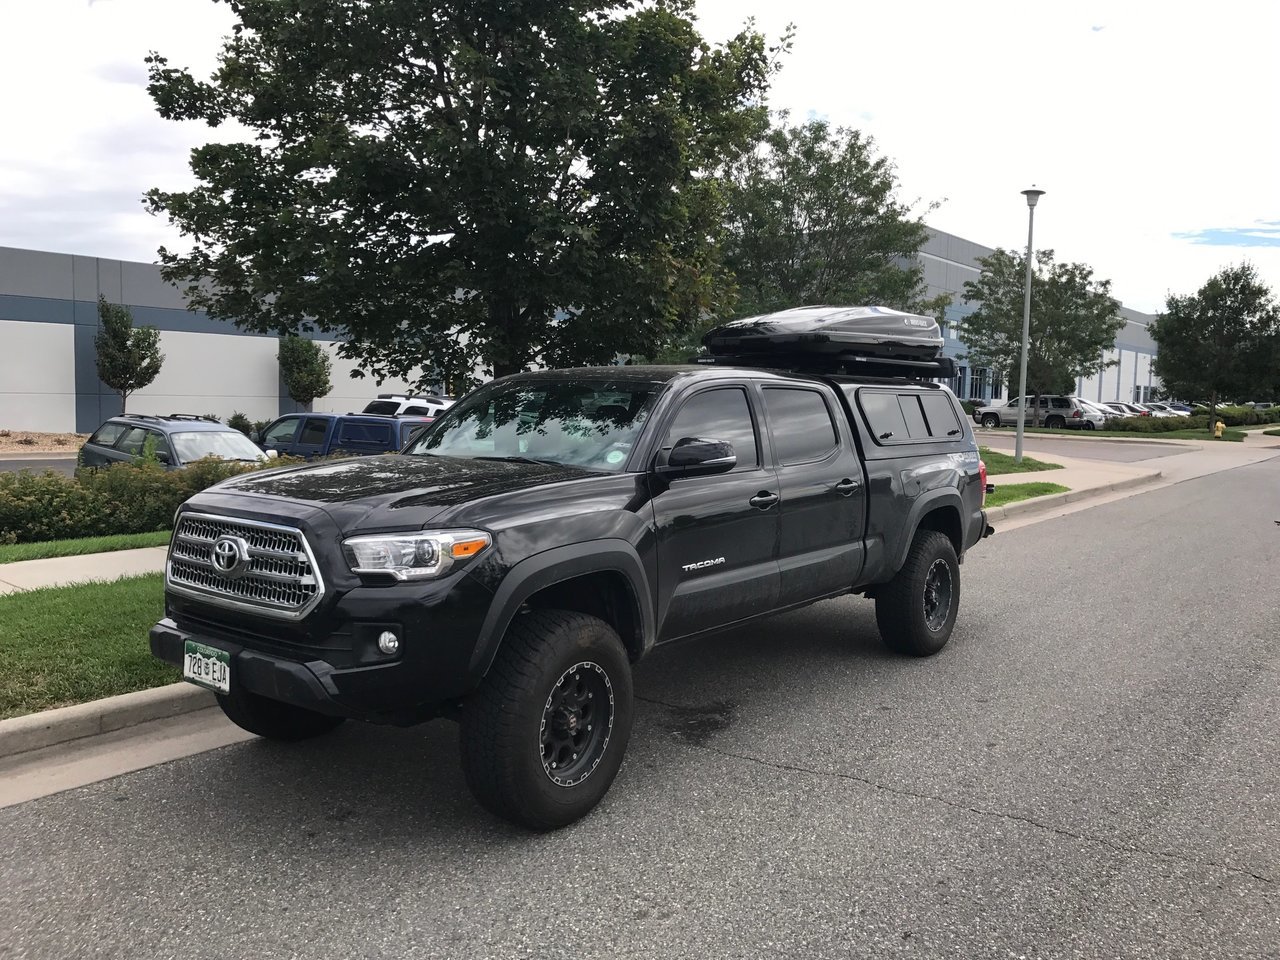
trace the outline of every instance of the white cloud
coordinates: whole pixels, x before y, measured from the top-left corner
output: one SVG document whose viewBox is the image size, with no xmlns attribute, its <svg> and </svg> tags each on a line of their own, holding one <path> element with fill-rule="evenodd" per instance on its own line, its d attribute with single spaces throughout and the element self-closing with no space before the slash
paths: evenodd
<svg viewBox="0 0 1280 960">
<path fill-rule="evenodd" d="M 1280 35 L 1280 5 L 1264 0 L 1153 2 L 1044 4 L 1013 0 L 960 4 L 945 0 L 874 4 L 817 0 L 698 0 L 702 29 L 715 39 L 728 37 L 750 16 L 771 36 L 796 23 L 796 45 L 774 87 L 771 103 L 798 118 L 818 116 L 871 133 L 898 168 L 904 199 L 946 200 L 929 221 L 937 227 L 994 247 L 1025 244 L 1026 209 L 1019 191 L 1034 182 L 1048 191 L 1035 216 L 1037 245 L 1091 264 L 1129 306 L 1157 310 L 1167 291 L 1191 292 L 1220 266 L 1246 258 L 1280 291 L 1280 248 L 1196 243 L 1188 236 L 1207 229 L 1244 231 L 1280 218 L 1280 88 L 1272 73 L 1274 39 Z M 225 4 L 195 0 L 7 0 L 0 50 L 0 243 L 151 261 L 159 244 L 176 245 L 174 230 L 142 211 L 140 196 L 149 187 L 181 188 L 190 183 L 186 152 L 213 134 L 203 124 L 172 124 L 158 118 L 145 92 L 143 58 L 152 48 L 200 73 L 209 71 L 232 18 Z"/>
</svg>

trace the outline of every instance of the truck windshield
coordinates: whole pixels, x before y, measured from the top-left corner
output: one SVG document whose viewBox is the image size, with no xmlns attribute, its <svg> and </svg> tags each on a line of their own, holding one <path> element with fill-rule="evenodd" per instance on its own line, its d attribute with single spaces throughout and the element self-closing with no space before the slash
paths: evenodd
<svg viewBox="0 0 1280 960">
<path fill-rule="evenodd" d="M 623 469 L 662 383 L 597 380 L 499 382 L 482 388 L 454 406 L 406 450 L 406 454 L 538 461 L 578 466 L 594 470 L 617 472 Z"/>
</svg>

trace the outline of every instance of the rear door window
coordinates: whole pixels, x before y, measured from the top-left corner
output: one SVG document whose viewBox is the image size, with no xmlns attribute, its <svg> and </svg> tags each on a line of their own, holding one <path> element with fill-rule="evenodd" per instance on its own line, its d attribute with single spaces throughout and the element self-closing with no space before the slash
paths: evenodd
<svg viewBox="0 0 1280 960">
<path fill-rule="evenodd" d="M 88 442 L 100 446 L 110 447 L 115 444 L 128 428 L 124 424 L 114 423 L 106 423 L 92 436 Z"/>
<path fill-rule="evenodd" d="M 319 418 L 308 418 L 305 422 L 298 439 L 299 445 L 319 445 L 323 444 L 327 433 L 329 421 Z"/>
<path fill-rule="evenodd" d="M 809 389 L 778 388 L 765 388 L 764 392 L 777 462 L 784 465 L 822 460 L 838 446 L 838 435 L 829 407 L 820 393 Z"/>
<path fill-rule="evenodd" d="M 138 456 L 142 454 L 148 431 L 140 427 L 133 426 L 127 428 L 126 432 L 120 437 L 116 444 L 116 449 L 131 456 Z"/>
</svg>

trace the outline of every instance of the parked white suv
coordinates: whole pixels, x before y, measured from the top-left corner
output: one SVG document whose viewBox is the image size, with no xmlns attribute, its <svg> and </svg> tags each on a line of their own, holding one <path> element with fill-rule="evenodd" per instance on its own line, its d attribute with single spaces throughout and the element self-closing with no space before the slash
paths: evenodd
<svg viewBox="0 0 1280 960">
<path fill-rule="evenodd" d="M 397 416 L 401 415 L 434 417 L 438 416 L 451 407 L 454 400 L 436 395 L 419 396 L 395 394 L 379 394 L 377 399 L 369 402 L 362 412 L 366 414 Z"/>
<path fill-rule="evenodd" d="M 1106 420 L 1102 414 L 1088 407 L 1075 397 L 1044 395 L 1039 398 L 1039 425 L 1051 429 L 1102 429 Z M 987 428 L 1017 425 L 1020 402 L 1017 398 L 1004 402 L 978 407 L 973 416 L 975 422 Z M 1030 407 L 1034 400 L 1033 396 L 1027 396 L 1028 408 L 1025 422 L 1029 426 L 1036 422 Z"/>
</svg>

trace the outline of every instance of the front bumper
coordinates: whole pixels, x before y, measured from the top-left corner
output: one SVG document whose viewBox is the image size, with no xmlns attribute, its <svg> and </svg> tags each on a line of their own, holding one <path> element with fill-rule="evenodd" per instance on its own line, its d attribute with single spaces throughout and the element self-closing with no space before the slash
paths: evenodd
<svg viewBox="0 0 1280 960">
<path fill-rule="evenodd" d="M 299 662 L 249 648 L 224 638 L 196 633 L 180 628 L 172 619 L 166 618 L 156 624 L 149 633 L 151 651 L 157 658 L 181 667 L 186 641 L 190 640 L 231 653 L 231 691 L 251 693 L 325 714 L 347 717 L 378 723 L 401 724 L 413 723 L 437 714 L 436 705 L 422 702 L 416 697 L 395 697 L 393 691 L 405 689 L 409 665 L 403 662 L 392 662 L 372 666 L 341 670 L 322 660 Z"/>
</svg>

